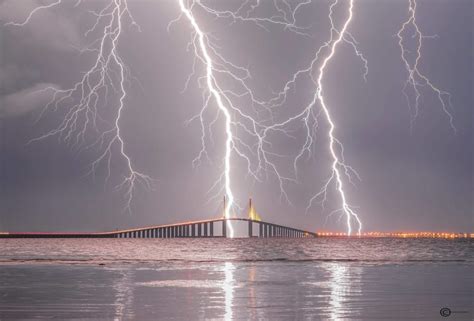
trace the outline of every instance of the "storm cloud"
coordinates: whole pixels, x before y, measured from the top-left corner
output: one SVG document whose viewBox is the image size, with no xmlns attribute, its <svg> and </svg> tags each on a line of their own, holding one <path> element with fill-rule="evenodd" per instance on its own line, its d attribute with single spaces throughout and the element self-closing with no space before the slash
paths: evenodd
<svg viewBox="0 0 474 321">
<path fill-rule="evenodd" d="M 195 78 L 183 93 L 186 80 L 193 68 L 193 55 L 188 46 L 192 34 L 188 24 L 183 18 L 167 30 L 168 23 L 180 15 L 176 1 L 129 1 L 131 10 L 142 31 L 127 25 L 120 43 L 120 51 L 131 73 L 121 126 L 127 152 L 138 169 L 156 179 L 154 190 L 140 189 L 135 197 L 131 214 L 124 212 L 124 195 L 116 190 L 113 180 L 107 181 L 105 168 L 99 168 L 95 177 L 86 174 L 99 153 L 95 148 L 79 149 L 69 145 L 57 137 L 27 144 L 33 138 L 40 136 L 59 125 L 67 105 L 57 112 L 47 112 L 39 122 L 35 122 L 37 113 L 51 99 L 51 92 L 44 88 L 71 88 L 95 60 L 92 54 L 77 52 L 97 34 L 83 36 L 94 20 L 88 9 L 99 9 L 101 1 L 85 1 L 75 9 L 75 0 L 50 10 L 42 10 L 24 27 L 4 24 L 10 21 L 22 22 L 38 4 L 51 2 L 6 0 L 0 3 L 0 230 L 100 230 L 165 223 L 220 215 L 221 197 L 209 201 L 209 189 L 222 172 L 222 117 L 214 125 L 213 141 L 209 143 L 211 160 L 196 167 L 191 166 L 201 147 L 199 122 L 185 123 L 198 113 L 202 105 L 202 91 Z M 454 107 L 454 121 L 458 131 L 454 134 L 435 96 L 424 89 L 419 118 L 410 130 L 410 112 L 402 92 L 406 74 L 395 34 L 407 15 L 407 1 L 369 1 L 356 1 L 350 30 L 368 61 L 369 70 L 367 82 L 362 79 L 363 65 L 348 44 L 342 45 L 328 68 L 325 84 L 327 100 L 336 123 L 337 136 L 345 146 L 345 158 L 358 172 L 362 180 L 348 187 L 349 202 L 359 211 L 366 230 L 436 230 L 473 231 L 473 139 L 472 0 L 419 0 L 417 20 L 426 34 L 437 34 L 437 38 L 424 39 L 422 70 L 440 87 L 451 93 Z M 310 28 L 311 36 L 299 36 L 281 28 L 268 31 L 243 23 L 202 21 L 203 28 L 212 33 L 226 57 L 251 69 L 253 77 L 251 82 L 264 99 L 282 87 L 294 72 L 311 61 L 317 48 L 328 40 L 328 1 L 314 1 L 297 19 Z M 253 197 L 257 210 L 264 219 L 314 230 L 345 230 L 344 222 L 335 215 L 326 218 L 336 199 L 332 196 L 326 209 L 316 205 L 306 212 L 307 202 L 321 187 L 328 175 L 327 125 L 321 120 L 313 156 L 301 160 L 298 183 L 287 185 L 292 205 L 281 200 L 278 182 L 272 174 L 263 182 L 256 182 L 246 174 L 246 164 L 234 154 L 232 167 L 233 187 L 240 204 L 245 205 L 249 197 Z M 314 92 L 312 86 L 304 85 L 295 90 L 289 103 L 276 113 L 276 117 L 284 118 L 302 108 Z M 292 154 L 304 137 L 297 133 L 293 139 L 275 141 L 275 147 L 284 154 Z M 123 159 L 113 157 L 112 164 L 113 177 L 122 177 Z M 117 109 L 112 98 L 102 105 L 106 116 Z M 288 175 L 292 175 L 292 166 L 285 169 Z"/>
</svg>

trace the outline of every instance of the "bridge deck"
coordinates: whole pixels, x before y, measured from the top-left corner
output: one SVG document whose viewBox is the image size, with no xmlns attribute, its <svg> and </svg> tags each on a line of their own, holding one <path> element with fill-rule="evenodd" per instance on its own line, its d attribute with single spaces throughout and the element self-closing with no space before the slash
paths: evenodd
<svg viewBox="0 0 474 321">
<path fill-rule="evenodd" d="M 241 221 L 248 222 L 248 236 L 252 237 L 256 236 L 261 237 L 282 237 L 286 238 L 317 237 L 316 233 L 272 223 L 248 219 L 248 218 L 214 218 L 210 219 L 169 224 L 150 226 L 139 228 L 127 229 L 103 232 L 53 232 L 49 233 L 43 232 L 18 232 L 14 233 L 0 232 L 0 238 L 172 238 L 205 237 L 227 237 L 227 226 L 226 221 Z M 214 223 L 222 223 L 221 235 L 214 234 Z M 258 235 L 254 235 L 253 230 L 253 225 L 257 225 L 259 231 Z"/>
</svg>

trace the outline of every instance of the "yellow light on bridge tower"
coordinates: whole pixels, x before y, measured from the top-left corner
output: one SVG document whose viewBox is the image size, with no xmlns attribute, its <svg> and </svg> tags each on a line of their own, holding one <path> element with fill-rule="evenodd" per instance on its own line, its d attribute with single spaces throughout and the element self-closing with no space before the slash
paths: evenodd
<svg viewBox="0 0 474 321">
<path fill-rule="evenodd" d="M 261 221 L 261 219 L 260 217 L 253 206 L 252 205 L 252 200 L 253 199 L 249 198 L 249 205 L 248 218 L 255 221 Z"/>
</svg>

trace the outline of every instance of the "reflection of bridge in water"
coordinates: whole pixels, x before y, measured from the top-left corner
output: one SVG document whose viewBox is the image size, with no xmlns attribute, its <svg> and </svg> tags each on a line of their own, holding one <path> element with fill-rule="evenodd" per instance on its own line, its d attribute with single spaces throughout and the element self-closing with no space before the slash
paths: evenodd
<svg viewBox="0 0 474 321">
<path fill-rule="evenodd" d="M 316 233 L 300 229 L 262 221 L 249 200 L 248 218 L 226 218 L 222 217 L 218 218 L 154 226 L 105 232 L 79 233 L 37 233 L 33 232 L 27 233 L 0 233 L 0 238 L 200 238 L 227 237 L 227 222 L 238 221 L 248 222 L 248 237 L 254 237 L 267 238 L 271 237 L 284 238 L 292 238 L 317 237 Z M 254 233 L 254 228 L 258 230 L 258 233 Z M 219 224 L 222 227 L 218 228 Z"/>
</svg>

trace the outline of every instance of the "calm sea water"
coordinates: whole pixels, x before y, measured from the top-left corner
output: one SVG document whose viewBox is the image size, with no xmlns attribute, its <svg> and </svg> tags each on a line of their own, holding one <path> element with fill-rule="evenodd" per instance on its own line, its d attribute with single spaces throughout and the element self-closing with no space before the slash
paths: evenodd
<svg viewBox="0 0 474 321">
<path fill-rule="evenodd" d="M 316 239 L 57 239 L 0 239 L 0 320 L 24 320 L 46 318 L 66 320 L 324 320 L 473 320 L 474 258 L 474 242 L 469 240 L 401 239 L 351 239 L 320 238 Z M 451 308 L 452 314 L 447 318 L 442 317 L 439 310 L 444 307 Z"/>
</svg>

